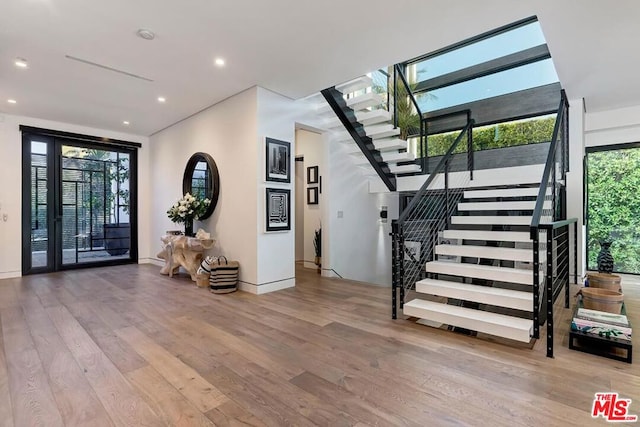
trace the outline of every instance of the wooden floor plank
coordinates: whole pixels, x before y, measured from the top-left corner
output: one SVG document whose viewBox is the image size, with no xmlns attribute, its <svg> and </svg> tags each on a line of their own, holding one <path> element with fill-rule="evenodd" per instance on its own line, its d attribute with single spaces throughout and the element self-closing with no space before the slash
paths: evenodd
<svg viewBox="0 0 640 427">
<path fill-rule="evenodd" d="M 192 368 L 186 365 L 133 326 L 115 331 L 117 335 L 126 342 L 166 379 L 170 383 L 197 408 L 204 413 L 224 403 L 227 399 L 218 389 L 203 378 Z"/>
<path fill-rule="evenodd" d="M 0 340 L 0 427 L 14 427 L 13 415 L 13 411 L 9 386 L 9 382 L 8 371 L 4 347 L 4 340 Z M 2 330 L 2 320 L 0 316 L 0 333 Z"/>
<path fill-rule="evenodd" d="M 25 311 L 26 318 L 39 355 L 46 373 L 56 402 L 65 425 L 70 426 L 81 426 L 85 425 L 98 426 L 112 426 L 113 424 L 104 408 L 88 382 L 82 370 L 58 334 L 46 313 L 42 310 Z"/>
<path fill-rule="evenodd" d="M 161 417 L 169 426 L 215 426 L 215 424 L 210 420 L 190 402 L 160 374 L 151 366 L 147 366 L 128 373 L 127 377 L 141 393 L 149 404 Z"/>
<path fill-rule="evenodd" d="M 553 427 L 602 425 L 603 420 L 592 420 L 590 410 L 595 392 L 616 391 L 624 398 L 633 398 L 631 413 L 640 413 L 640 371 L 639 367 L 568 350 L 568 324 L 572 311 L 557 304 L 554 310 L 557 325 L 555 359 L 546 358 L 544 337 L 532 348 L 512 346 L 486 336 L 476 338 L 421 326 L 406 318 L 390 319 L 390 289 L 356 282 L 325 278 L 302 268 L 296 271 L 296 287 L 260 296 L 241 292 L 218 296 L 195 286 L 185 274 L 172 278 L 160 275 L 156 266 L 128 266 L 69 271 L 0 281 L 0 425 L 193 425 L 254 426 L 371 425 L 384 426 L 465 425 L 520 426 L 541 425 Z M 630 322 L 640 324 L 640 280 L 625 276 L 623 282 Z"/>
<path fill-rule="evenodd" d="M 113 422 L 120 426 L 157 425 L 164 425 L 161 421 L 116 367 L 101 350 L 65 307 L 55 307 L 47 309 L 47 313 L 53 322 L 58 332 L 80 366 L 83 370 L 88 380 Z"/>
<path fill-rule="evenodd" d="M 63 421 L 61 415 L 48 382 L 48 380 L 37 351 L 33 342 L 21 306 L 0 310 L 0 317 L 2 325 L 2 334 L 7 362 L 9 386 L 13 411 L 13 419 L 16 426 L 63 426 Z"/>
</svg>

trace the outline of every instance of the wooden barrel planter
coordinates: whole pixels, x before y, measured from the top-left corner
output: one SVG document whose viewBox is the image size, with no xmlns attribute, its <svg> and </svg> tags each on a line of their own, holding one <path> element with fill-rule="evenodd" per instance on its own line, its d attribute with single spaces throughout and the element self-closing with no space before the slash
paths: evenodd
<svg viewBox="0 0 640 427">
<path fill-rule="evenodd" d="M 583 299 L 584 308 L 616 314 L 620 314 L 624 298 L 624 294 L 613 290 L 589 287 L 581 289 L 581 292 Z"/>
<path fill-rule="evenodd" d="M 589 287 L 596 288 L 606 289 L 618 292 L 622 292 L 621 284 L 621 280 L 620 276 L 612 274 L 604 273 L 589 273 L 588 275 Z"/>
</svg>

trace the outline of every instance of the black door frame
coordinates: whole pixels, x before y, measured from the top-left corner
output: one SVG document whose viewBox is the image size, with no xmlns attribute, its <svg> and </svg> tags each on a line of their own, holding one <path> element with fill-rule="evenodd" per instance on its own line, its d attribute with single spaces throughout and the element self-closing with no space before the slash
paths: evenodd
<svg viewBox="0 0 640 427">
<path fill-rule="evenodd" d="M 589 271 L 589 219 L 589 205 L 588 182 L 588 158 L 589 154 L 600 152 L 628 149 L 640 148 L 640 142 L 631 142 L 629 143 L 625 143 L 595 146 L 585 147 L 585 154 L 583 160 L 583 189 L 584 193 L 583 216 L 583 222 L 585 226 L 585 237 L 584 235 L 585 246 L 584 250 L 586 263 L 583 270 Z M 619 271 L 614 271 L 614 273 L 634 275 L 639 275 L 640 273 L 631 273 Z"/>
<path fill-rule="evenodd" d="M 22 274 L 25 275 L 73 269 L 138 263 L 138 255 L 137 164 L 137 150 L 142 144 L 92 136 L 24 126 L 19 126 L 22 133 Z M 69 145 L 82 148 L 117 151 L 129 155 L 129 187 L 130 197 L 129 201 L 130 243 L 129 258 L 125 258 L 65 265 L 62 262 L 62 229 L 60 225 L 62 217 L 61 145 Z M 36 136 L 38 141 L 47 143 L 47 180 L 49 187 L 47 194 L 47 207 L 49 211 L 47 217 L 48 236 L 47 249 L 47 267 L 32 267 L 31 234 L 31 142 Z"/>
</svg>

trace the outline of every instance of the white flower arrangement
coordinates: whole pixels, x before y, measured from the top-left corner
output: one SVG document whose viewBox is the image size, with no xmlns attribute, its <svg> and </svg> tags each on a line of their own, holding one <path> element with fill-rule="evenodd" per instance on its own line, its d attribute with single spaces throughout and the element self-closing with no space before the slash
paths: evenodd
<svg viewBox="0 0 640 427">
<path fill-rule="evenodd" d="M 168 209 L 167 214 L 170 220 L 175 223 L 191 223 L 195 220 L 198 220 L 205 212 L 211 201 L 207 198 L 203 199 L 197 196 L 194 196 L 187 192 L 182 198 L 175 203 Z"/>
</svg>

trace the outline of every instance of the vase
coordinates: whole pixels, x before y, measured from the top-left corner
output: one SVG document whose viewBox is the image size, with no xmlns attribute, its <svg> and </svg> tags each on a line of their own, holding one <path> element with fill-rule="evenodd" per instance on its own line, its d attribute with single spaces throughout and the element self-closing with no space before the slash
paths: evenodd
<svg viewBox="0 0 640 427">
<path fill-rule="evenodd" d="M 612 255 L 610 251 L 611 241 L 600 241 L 601 249 L 597 257 L 597 265 L 599 273 L 605 273 L 612 274 L 614 265 L 614 260 Z"/>
<path fill-rule="evenodd" d="M 189 220 L 186 220 L 185 223 L 185 236 L 189 237 L 193 237 L 194 236 L 193 229 L 193 221 Z"/>
</svg>

